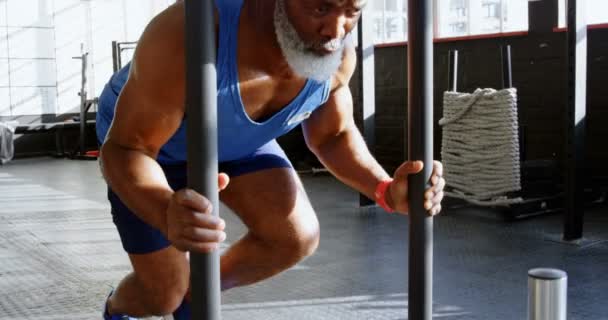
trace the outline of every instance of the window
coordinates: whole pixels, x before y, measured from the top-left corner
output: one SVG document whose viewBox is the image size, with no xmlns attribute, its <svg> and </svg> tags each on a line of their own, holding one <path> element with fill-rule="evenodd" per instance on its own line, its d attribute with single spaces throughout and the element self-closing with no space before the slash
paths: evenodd
<svg viewBox="0 0 608 320">
<path fill-rule="evenodd" d="M 584 1 L 586 6 L 587 20 L 587 24 L 599 24 L 608 23 L 608 1 L 604 0 L 577 0 L 580 1 Z M 566 13 L 567 0 L 559 0 L 559 16 L 558 23 L 559 27 L 566 27 L 567 23 L 567 11 Z"/>
<path fill-rule="evenodd" d="M 501 4 L 499 0 L 498 1 L 494 0 L 496 1 L 484 1 L 482 4 L 483 11 L 482 9 L 484 19 L 485 18 L 498 18 L 498 20 L 501 16 L 501 11 L 502 11 L 500 6 Z"/>
<path fill-rule="evenodd" d="M 435 37 L 454 37 L 528 30 L 528 0 L 426 0 L 434 2 L 435 10 Z M 407 0 L 369 0 L 368 14 L 372 16 L 376 43 L 398 42 L 407 40 Z M 603 3 L 608 7 L 608 0 L 581 0 Z M 608 17 L 608 8 L 601 12 Z"/>
<path fill-rule="evenodd" d="M 462 18 L 467 16 L 467 11 L 468 7 L 467 2 L 466 0 L 453 0 L 451 1 L 450 2 L 450 11 L 452 15 L 458 17 Z"/>
<path fill-rule="evenodd" d="M 371 0 L 371 13 L 373 18 L 374 32 L 375 36 L 374 43 L 382 43 L 406 41 L 407 35 L 407 5 L 406 0 Z"/>
<path fill-rule="evenodd" d="M 436 0 L 437 26 L 439 27 L 436 33 L 437 37 L 450 37 L 515 31 L 528 29 L 528 0 Z"/>
<path fill-rule="evenodd" d="M 400 0 L 385 0 L 385 10 L 389 12 L 392 12 L 399 11 L 399 4 Z"/>
<path fill-rule="evenodd" d="M 450 28 L 453 34 L 464 34 L 467 32 L 466 27 L 467 27 L 466 23 L 462 22 L 458 22 L 450 24 Z"/>
<path fill-rule="evenodd" d="M 453 10 L 461 8 L 466 8 L 467 6 L 468 1 L 466 0 L 451 0 L 450 3 L 450 9 Z"/>
<path fill-rule="evenodd" d="M 467 15 L 467 8 L 465 7 L 458 7 L 452 10 L 455 15 L 455 16 L 460 17 L 466 17 Z"/>
<path fill-rule="evenodd" d="M 587 12 L 588 24 L 595 24 L 608 23 L 608 1 L 604 0 L 586 0 Z"/>
<path fill-rule="evenodd" d="M 158 12 L 170 5 L 170 0 L 133 1 L 129 0 L 64 0 L 60 1 L 40 0 L 0 0 L 0 67 L 2 71 L 0 78 L 0 117 L 15 117 L 27 115 L 56 114 L 70 113 L 79 110 L 80 98 L 76 93 L 81 89 L 82 62 L 71 57 L 78 57 L 85 52 L 89 52 L 87 68 L 87 89 L 91 98 L 99 94 L 112 73 L 112 63 L 110 45 L 112 40 L 124 41 L 137 39 L 148 21 Z"/>
</svg>

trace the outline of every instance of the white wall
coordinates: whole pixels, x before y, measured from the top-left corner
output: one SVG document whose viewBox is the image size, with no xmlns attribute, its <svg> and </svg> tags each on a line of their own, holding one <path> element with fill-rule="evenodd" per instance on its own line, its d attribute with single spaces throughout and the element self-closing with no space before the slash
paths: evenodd
<svg viewBox="0 0 608 320">
<path fill-rule="evenodd" d="M 151 18 L 175 1 L 171 0 L 0 0 L 0 116 L 9 116 L 55 114 L 78 111 L 81 76 L 81 61 L 72 58 L 84 52 L 89 52 L 88 87 L 89 96 L 98 96 L 112 72 L 111 41 L 137 41 L 144 28 Z"/>
<path fill-rule="evenodd" d="M 503 32 L 520 31 L 529 29 L 528 13 L 529 9 L 528 0 L 503 0 L 503 10 L 505 10 L 504 14 L 506 18 L 503 27 Z"/>
<path fill-rule="evenodd" d="M 608 23 L 608 1 L 604 0 L 587 0 L 587 12 L 588 24 L 599 24 Z"/>
</svg>

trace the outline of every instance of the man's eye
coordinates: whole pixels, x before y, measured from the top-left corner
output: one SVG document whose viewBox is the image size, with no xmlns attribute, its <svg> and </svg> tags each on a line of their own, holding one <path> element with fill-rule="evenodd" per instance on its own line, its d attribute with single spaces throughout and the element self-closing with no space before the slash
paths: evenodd
<svg viewBox="0 0 608 320">
<path fill-rule="evenodd" d="M 349 9 L 346 11 L 346 15 L 350 17 L 354 17 L 357 16 L 361 13 L 361 9 Z"/>
<path fill-rule="evenodd" d="M 319 15 L 324 15 L 328 13 L 329 13 L 330 9 L 328 5 L 323 5 L 319 7 L 318 6 L 315 10 L 315 13 Z"/>
</svg>

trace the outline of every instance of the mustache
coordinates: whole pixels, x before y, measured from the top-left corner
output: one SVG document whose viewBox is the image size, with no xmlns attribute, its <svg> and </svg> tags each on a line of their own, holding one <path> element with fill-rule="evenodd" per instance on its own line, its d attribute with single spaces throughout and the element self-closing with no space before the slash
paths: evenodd
<svg viewBox="0 0 608 320">
<path fill-rule="evenodd" d="M 335 51 L 341 49 L 344 45 L 345 41 L 345 37 L 341 38 L 337 38 L 326 41 L 317 42 L 310 45 L 308 47 L 309 50 L 315 50 L 322 49 L 330 51 Z"/>
</svg>

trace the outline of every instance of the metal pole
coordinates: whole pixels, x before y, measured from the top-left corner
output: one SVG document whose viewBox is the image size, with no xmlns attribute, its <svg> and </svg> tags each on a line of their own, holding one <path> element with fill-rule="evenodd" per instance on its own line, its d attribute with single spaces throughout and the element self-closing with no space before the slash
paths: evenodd
<svg viewBox="0 0 608 320">
<path fill-rule="evenodd" d="M 122 68 L 123 65 L 122 60 L 122 51 L 123 51 L 121 47 L 121 43 L 118 43 L 117 46 L 117 66 L 118 70 Z"/>
<path fill-rule="evenodd" d="M 113 67 L 113 71 L 116 72 L 119 70 L 118 63 L 118 54 L 119 54 L 117 41 L 112 41 L 112 49 Z"/>
<path fill-rule="evenodd" d="M 87 61 L 88 53 L 82 53 L 81 58 L 81 89 L 79 94 L 80 96 L 80 119 L 79 128 L 80 134 L 79 139 L 80 155 L 86 155 L 86 143 L 85 139 L 87 118 L 87 111 L 86 107 L 87 99 L 86 87 L 87 77 L 86 79 L 87 73 L 86 71 L 87 67 Z"/>
<path fill-rule="evenodd" d="M 583 237 L 585 172 L 584 166 L 586 123 L 587 65 L 587 27 L 585 13 L 585 1 L 579 0 L 568 0 L 567 4 L 568 20 L 567 45 L 568 73 L 568 103 L 566 115 L 566 141 L 565 162 L 566 166 L 565 175 L 565 199 L 564 240 L 569 241 L 579 239 Z"/>
<path fill-rule="evenodd" d="M 185 0 L 186 34 L 185 38 L 186 58 L 186 78 L 187 138 L 188 157 L 187 170 L 189 187 L 205 196 L 213 205 L 213 215 L 219 215 L 219 198 L 217 182 L 218 166 L 217 135 L 217 103 L 216 56 L 214 12 L 213 0 Z M 192 320 L 221 320 L 221 295 L 219 254 L 217 251 L 209 254 L 190 252 L 192 315 Z"/>
<path fill-rule="evenodd" d="M 373 37 L 374 39 L 372 14 L 371 9 L 367 9 L 363 13 L 360 18 L 358 25 L 358 45 L 357 52 L 360 65 L 359 81 L 361 85 L 360 94 L 362 121 L 362 130 L 365 141 L 373 155 L 375 148 L 375 61 Z M 372 205 L 376 203 L 363 194 L 360 194 L 359 203 L 361 207 Z"/>
<path fill-rule="evenodd" d="M 75 152 L 75 156 L 84 155 L 86 152 L 86 141 L 85 137 L 86 131 L 86 116 L 88 108 L 87 107 L 87 95 L 86 91 L 87 75 L 87 63 L 88 53 L 83 52 L 83 44 L 81 44 L 81 55 L 76 57 L 71 57 L 77 60 L 81 60 L 81 88 L 78 94 L 80 96 L 79 115 L 80 119 L 79 124 L 79 150 Z"/>
<path fill-rule="evenodd" d="M 567 316 L 567 274 L 563 271 L 555 269 L 547 269 L 541 268 L 530 270 L 528 274 L 528 320 L 566 320 Z"/>
<path fill-rule="evenodd" d="M 422 0 L 408 0 L 408 7 L 408 94 L 408 146 L 409 160 L 424 160 L 424 169 L 422 173 L 410 176 L 409 181 L 409 204 L 410 208 L 409 241 L 409 287 L 408 320 L 427 320 L 432 319 L 432 277 L 433 219 L 424 208 L 424 191 L 428 187 L 433 165 L 433 8 L 432 1 Z"/>
<path fill-rule="evenodd" d="M 449 51 L 448 74 L 448 90 L 450 90 L 453 92 L 457 92 L 458 80 L 458 50 L 451 50 Z"/>
<path fill-rule="evenodd" d="M 502 69 L 503 78 L 502 81 L 502 85 L 503 89 L 513 88 L 512 75 L 512 68 L 511 49 L 511 45 L 501 46 Z"/>
</svg>

